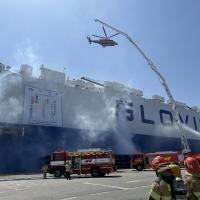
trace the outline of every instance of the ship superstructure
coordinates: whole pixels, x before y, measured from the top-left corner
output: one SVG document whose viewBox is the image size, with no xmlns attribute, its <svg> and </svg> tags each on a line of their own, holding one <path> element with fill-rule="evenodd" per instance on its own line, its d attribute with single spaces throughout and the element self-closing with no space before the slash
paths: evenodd
<svg viewBox="0 0 200 200">
<path fill-rule="evenodd" d="M 42 66 L 40 76 L 35 78 L 32 74 L 32 67 L 27 65 L 21 65 L 19 72 L 12 72 L 8 66 L 1 64 L 0 67 L 0 140 L 0 158 L 4 161 L 4 165 L 0 165 L 0 172 L 12 172 L 15 165 L 16 171 L 38 171 L 41 157 L 58 149 L 63 149 L 73 151 L 82 148 L 110 148 L 116 153 L 151 152 L 167 150 L 181 150 L 181 135 L 173 117 L 170 102 L 165 103 L 165 98 L 155 95 L 150 99 L 144 98 L 142 91 L 127 87 L 119 83 L 106 81 L 102 84 L 96 84 L 89 81 L 79 80 L 71 80 L 66 77 L 65 73 L 55 71 Z M 189 107 L 184 103 L 176 102 L 180 120 L 183 126 L 184 132 L 189 142 L 192 152 L 198 152 L 200 143 L 200 112 L 198 107 Z"/>
</svg>

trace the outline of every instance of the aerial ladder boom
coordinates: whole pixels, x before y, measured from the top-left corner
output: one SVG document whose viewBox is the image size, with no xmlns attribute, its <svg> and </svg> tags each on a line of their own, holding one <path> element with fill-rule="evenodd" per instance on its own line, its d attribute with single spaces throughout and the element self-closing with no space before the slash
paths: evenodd
<svg viewBox="0 0 200 200">
<path fill-rule="evenodd" d="M 186 153 L 191 152 L 187 139 L 187 138 L 184 132 L 183 127 L 180 121 L 179 114 L 176 108 L 177 108 L 176 103 L 168 86 L 166 81 L 159 71 L 155 65 L 147 56 L 137 44 L 133 41 L 129 35 L 107 24 L 97 19 L 94 21 L 100 23 L 109 28 L 124 36 L 130 41 L 143 57 L 147 62 L 151 69 L 158 75 L 159 79 L 167 94 L 169 98 L 172 105 L 173 115 L 175 121 L 180 131 L 181 135 L 182 152 L 183 154 Z"/>
</svg>

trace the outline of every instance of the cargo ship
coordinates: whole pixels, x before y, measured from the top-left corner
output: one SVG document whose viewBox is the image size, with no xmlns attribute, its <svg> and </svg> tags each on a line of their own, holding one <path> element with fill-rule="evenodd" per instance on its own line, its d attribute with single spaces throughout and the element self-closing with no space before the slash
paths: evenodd
<svg viewBox="0 0 200 200">
<path fill-rule="evenodd" d="M 22 64 L 18 72 L 13 72 L 11 68 L 3 64 L 0 64 L 0 156 L 1 162 L 0 169 L 0 173 L 27 172 L 38 172 L 41 166 L 41 158 L 46 155 L 50 154 L 56 150 L 63 149 L 69 151 L 75 151 L 82 148 L 95 148 L 112 149 L 114 153 L 118 154 L 123 153 L 167 151 L 181 151 L 181 133 L 175 123 L 170 101 L 166 101 L 162 96 L 155 95 L 150 98 L 145 98 L 142 91 L 128 87 L 120 83 L 107 81 L 103 83 L 99 83 L 88 78 L 82 78 L 77 80 L 68 78 L 65 73 L 52 70 L 42 65 L 40 69 L 40 75 L 37 77 L 33 76 L 33 70 L 31 66 Z M 181 102 L 176 102 L 180 120 L 192 151 L 199 153 L 200 139 L 200 111 L 198 107 L 190 107 L 186 104 Z"/>
</svg>

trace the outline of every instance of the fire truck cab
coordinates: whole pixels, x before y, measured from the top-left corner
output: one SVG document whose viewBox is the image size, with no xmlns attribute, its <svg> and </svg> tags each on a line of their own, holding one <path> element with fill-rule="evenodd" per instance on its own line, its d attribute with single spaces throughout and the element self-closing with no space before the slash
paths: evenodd
<svg viewBox="0 0 200 200">
<path fill-rule="evenodd" d="M 104 176 L 114 171 L 115 171 L 115 161 L 111 150 L 91 149 L 87 149 L 89 150 L 80 150 L 76 152 L 57 151 L 52 154 L 50 163 L 48 167 L 48 171 L 50 174 L 54 174 L 55 177 L 61 177 L 63 174 L 65 177 L 65 165 L 68 161 L 71 165 L 71 174 L 79 174 L 77 175 L 84 174 L 91 174 L 93 178 L 94 177 Z"/>
<path fill-rule="evenodd" d="M 184 158 L 182 154 L 178 152 L 167 151 L 165 152 L 161 152 L 149 153 L 145 153 L 131 154 L 130 157 L 130 168 L 134 168 L 138 170 L 138 171 L 142 171 L 143 169 L 147 169 L 151 168 L 151 163 L 153 159 L 157 156 L 161 156 L 169 163 L 175 163 L 181 166 L 183 166 L 183 162 Z"/>
</svg>

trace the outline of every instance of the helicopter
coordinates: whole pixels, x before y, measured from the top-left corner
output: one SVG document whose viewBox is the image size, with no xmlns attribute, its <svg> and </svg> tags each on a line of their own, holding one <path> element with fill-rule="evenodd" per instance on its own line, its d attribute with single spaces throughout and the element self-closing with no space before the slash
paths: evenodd
<svg viewBox="0 0 200 200">
<path fill-rule="evenodd" d="M 104 26 L 102 26 L 103 32 L 104 30 L 105 37 L 94 35 L 92 35 L 93 37 L 102 38 L 97 40 L 92 40 L 88 35 L 87 37 L 88 41 L 91 45 L 92 42 L 95 43 L 102 45 L 102 47 L 110 46 L 114 46 L 119 44 L 118 43 L 111 39 L 110 38 L 115 36 L 119 34 L 119 33 L 114 34 L 108 37 L 106 32 Z"/>
</svg>

